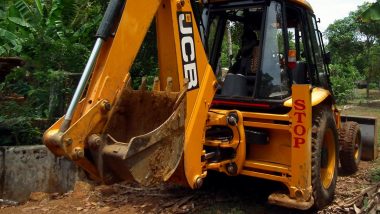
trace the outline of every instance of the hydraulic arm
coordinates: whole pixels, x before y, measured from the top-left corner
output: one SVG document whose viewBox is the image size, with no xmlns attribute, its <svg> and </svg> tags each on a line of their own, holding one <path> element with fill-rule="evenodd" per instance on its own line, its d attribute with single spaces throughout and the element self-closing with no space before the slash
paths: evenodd
<svg viewBox="0 0 380 214">
<path fill-rule="evenodd" d="M 109 5 L 102 23 L 97 33 L 98 39 L 66 115 L 54 124 L 44 135 L 44 142 L 57 156 L 65 156 L 87 171 L 92 177 L 107 182 L 114 182 L 123 179 L 132 179 L 147 184 L 168 180 L 173 175 L 185 177 L 188 185 L 193 188 L 207 175 L 201 159 L 203 149 L 204 133 L 208 110 L 216 89 L 216 81 L 212 70 L 208 63 L 192 9 L 190 1 L 162 0 L 152 0 L 146 1 L 132 0 L 124 1 L 113 0 Z M 156 21 L 159 68 L 159 80 L 156 80 L 153 92 L 143 88 L 139 91 L 132 90 L 130 86 L 131 79 L 130 70 L 146 34 L 152 21 Z M 91 76 L 86 95 L 79 101 L 90 75 Z M 176 170 L 180 162 L 182 167 Z"/>
</svg>

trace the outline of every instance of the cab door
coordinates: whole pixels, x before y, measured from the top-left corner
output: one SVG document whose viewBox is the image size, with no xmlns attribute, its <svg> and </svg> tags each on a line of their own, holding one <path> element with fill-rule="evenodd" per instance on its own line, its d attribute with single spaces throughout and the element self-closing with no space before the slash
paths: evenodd
<svg viewBox="0 0 380 214">
<path fill-rule="evenodd" d="M 311 72 L 314 77 L 313 85 L 324 88 L 330 91 L 329 76 L 329 71 L 327 65 L 324 60 L 325 53 L 324 50 L 322 36 L 321 32 L 318 30 L 317 21 L 315 15 L 308 11 L 306 11 L 304 16 L 305 18 L 305 29 L 307 32 L 307 43 L 309 51 L 308 51 L 310 56 L 309 65 Z"/>
</svg>

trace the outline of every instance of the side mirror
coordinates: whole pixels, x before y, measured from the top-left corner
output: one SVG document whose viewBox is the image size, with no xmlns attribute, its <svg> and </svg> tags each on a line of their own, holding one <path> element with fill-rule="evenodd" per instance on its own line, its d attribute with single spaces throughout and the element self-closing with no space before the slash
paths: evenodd
<svg viewBox="0 0 380 214">
<path fill-rule="evenodd" d="M 332 53 L 328 52 L 323 55 L 323 59 L 325 64 L 331 64 L 331 54 Z"/>
</svg>

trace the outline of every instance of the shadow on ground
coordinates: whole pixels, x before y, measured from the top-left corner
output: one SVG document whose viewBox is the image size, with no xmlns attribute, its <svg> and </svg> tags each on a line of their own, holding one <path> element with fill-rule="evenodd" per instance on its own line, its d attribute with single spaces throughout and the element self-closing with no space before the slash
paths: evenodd
<svg viewBox="0 0 380 214">
<path fill-rule="evenodd" d="M 271 205 L 267 203 L 268 196 L 273 192 L 286 189 L 286 187 L 279 183 L 265 180 L 242 176 L 236 177 L 231 177 L 219 174 L 210 173 L 201 189 L 196 191 L 197 197 L 194 198 L 195 206 L 193 213 L 271 213 L 275 214 L 288 213 L 312 213 L 311 211 L 307 212 Z"/>
</svg>

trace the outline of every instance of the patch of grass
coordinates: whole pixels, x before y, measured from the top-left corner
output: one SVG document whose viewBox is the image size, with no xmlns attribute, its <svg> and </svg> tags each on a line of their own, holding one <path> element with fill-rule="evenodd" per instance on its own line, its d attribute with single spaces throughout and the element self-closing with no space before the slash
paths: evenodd
<svg viewBox="0 0 380 214">
<path fill-rule="evenodd" d="M 245 199 L 238 201 L 225 202 L 211 203 L 208 207 L 201 210 L 198 210 L 194 213 L 205 214 L 245 214 L 256 213 L 279 214 L 286 214 L 291 213 L 296 214 L 300 214 L 313 213 L 311 212 L 303 212 L 299 210 L 294 209 L 290 209 L 283 207 L 279 206 L 271 205 L 263 201 L 257 202 L 258 200 L 253 197 L 249 200 Z"/>
<path fill-rule="evenodd" d="M 355 89 L 354 91 L 354 95 L 355 99 L 350 101 L 350 104 L 353 101 L 360 100 L 364 100 L 362 101 L 369 100 L 376 100 L 380 99 L 380 90 L 376 89 L 370 89 L 369 93 L 369 97 L 367 100 L 366 93 L 366 89 Z"/>
<path fill-rule="evenodd" d="M 244 206 L 246 207 L 248 205 L 243 205 L 243 207 L 238 206 L 240 205 L 226 203 L 227 204 L 223 204 L 219 203 L 220 204 L 214 204 L 204 210 L 199 212 L 199 213 L 204 214 L 243 214 L 247 213 L 246 208 L 244 208 Z M 263 209 L 259 209 L 256 207 L 255 207 L 252 209 L 258 212 L 262 212 L 265 210 Z"/>
<path fill-rule="evenodd" d="M 380 168 L 378 168 L 374 169 L 371 173 L 371 181 L 374 182 L 380 182 Z"/>
<path fill-rule="evenodd" d="M 375 182 L 380 182 L 380 161 L 378 158 L 376 161 L 375 168 L 373 168 L 370 172 L 370 177 L 371 181 L 377 183 Z"/>
</svg>

